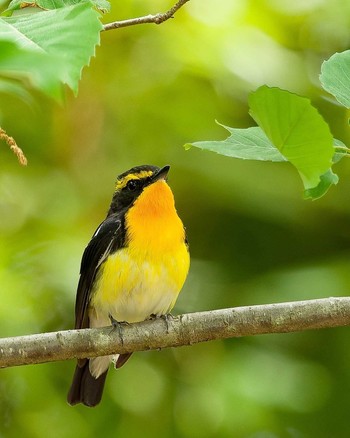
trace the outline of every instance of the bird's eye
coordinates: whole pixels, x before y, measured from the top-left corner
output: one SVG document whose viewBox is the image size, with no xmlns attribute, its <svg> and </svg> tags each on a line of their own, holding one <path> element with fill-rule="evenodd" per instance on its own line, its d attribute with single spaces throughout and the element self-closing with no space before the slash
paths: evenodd
<svg viewBox="0 0 350 438">
<path fill-rule="evenodd" d="M 139 181 L 135 180 L 130 180 L 127 184 L 127 186 L 126 186 L 129 191 L 133 191 L 137 189 L 139 186 Z"/>
</svg>

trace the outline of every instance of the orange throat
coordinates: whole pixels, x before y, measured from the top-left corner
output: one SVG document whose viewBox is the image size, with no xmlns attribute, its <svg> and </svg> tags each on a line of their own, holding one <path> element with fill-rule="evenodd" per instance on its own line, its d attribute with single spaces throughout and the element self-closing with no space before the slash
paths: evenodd
<svg viewBox="0 0 350 438">
<path fill-rule="evenodd" d="M 127 245 L 142 252 L 152 252 L 152 256 L 160 255 L 166 251 L 176 251 L 179 246 L 184 244 L 185 235 L 183 225 L 176 211 L 173 194 L 169 186 L 164 180 L 160 180 L 145 188 L 133 205 L 126 214 L 127 234 Z"/>
</svg>

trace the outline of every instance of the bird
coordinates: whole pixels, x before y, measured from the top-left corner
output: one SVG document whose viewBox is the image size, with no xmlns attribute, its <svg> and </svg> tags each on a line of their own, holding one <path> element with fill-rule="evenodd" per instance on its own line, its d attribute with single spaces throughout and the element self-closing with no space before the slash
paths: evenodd
<svg viewBox="0 0 350 438">
<path fill-rule="evenodd" d="M 103 327 L 120 322 L 130 323 L 139 322 L 152 318 L 168 315 L 174 306 L 188 274 L 190 262 L 189 249 L 184 226 L 177 212 L 172 191 L 167 182 L 167 178 L 170 166 L 159 167 L 151 165 L 142 165 L 134 167 L 118 176 L 110 206 L 105 219 L 97 228 L 85 250 L 82 257 L 75 306 L 75 328 Z M 118 355 L 78 359 L 67 400 L 70 405 L 81 403 L 89 407 L 97 406 L 101 400 L 107 373 L 112 360 L 118 369 L 130 358 L 131 352 Z"/>
</svg>

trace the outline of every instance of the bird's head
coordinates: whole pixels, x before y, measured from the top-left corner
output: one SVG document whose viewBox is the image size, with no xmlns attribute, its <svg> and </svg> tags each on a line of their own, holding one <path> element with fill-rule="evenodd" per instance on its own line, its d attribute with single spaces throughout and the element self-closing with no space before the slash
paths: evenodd
<svg viewBox="0 0 350 438">
<path fill-rule="evenodd" d="M 112 200 L 108 215 L 121 211 L 125 211 L 133 205 L 134 203 L 147 188 L 160 181 L 165 183 L 170 167 L 169 165 L 160 168 L 156 166 L 148 165 L 143 165 L 141 166 L 134 167 L 118 176 L 115 186 L 115 191 Z"/>
</svg>

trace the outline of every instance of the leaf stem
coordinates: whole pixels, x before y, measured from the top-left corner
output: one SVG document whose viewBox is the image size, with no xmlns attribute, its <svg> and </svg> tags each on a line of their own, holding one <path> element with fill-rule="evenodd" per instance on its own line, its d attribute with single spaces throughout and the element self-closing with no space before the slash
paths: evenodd
<svg viewBox="0 0 350 438">
<path fill-rule="evenodd" d="M 346 154 L 350 154 L 350 149 L 345 146 L 335 146 L 334 149 L 336 153 L 343 153 L 345 152 Z"/>
</svg>

